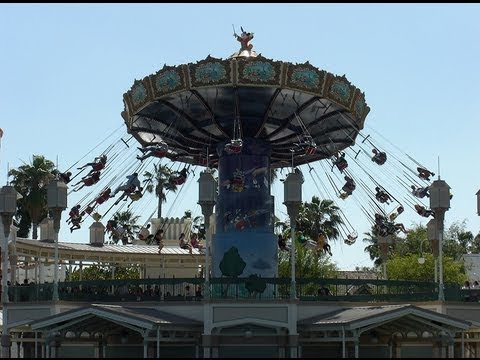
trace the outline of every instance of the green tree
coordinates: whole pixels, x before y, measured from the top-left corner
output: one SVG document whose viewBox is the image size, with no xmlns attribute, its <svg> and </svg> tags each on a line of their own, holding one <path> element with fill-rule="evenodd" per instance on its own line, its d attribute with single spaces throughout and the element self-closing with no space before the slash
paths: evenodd
<svg viewBox="0 0 480 360">
<path fill-rule="evenodd" d="M 410 230 L 406 238 L 406 239 L 393 235 L 393 241 L 390 245 L 389 243 L 387 256 L 389 257 L 396 256 L 396 254 L 405 254 L 413 252 L 418 253 L 420 246 L 420 242 L 427 239 L 426 229 L 424 226 L 418 225 L 416 227 Z M 378 244 L 378 237 L 375 233 L 373 226 L 371 231 L 364 234 L 363 242 L 368 245 L 364 248 L 364 252 L 368 253 L 370 258 L 374 262 L 374 266 L 378 267 L 382 264 L 382 260 L 380 256 L 380 250 Z M 428 247 L 423 249 L 429 250 L 429 244 L 423 244 Z"/>
<path fill-rule="evenodd" d="M 457 221 L 451 224 L 445 233 L 444 238 L 443 244 L 443 248 L 444 254 L 458 260 L 460 260 L 464 254 L 469 254 L 476 250 L 474 241 L 474 237 L 472 233 L 466 229 L 466 220 L 461 221 Z"/>
<path fill-rule="evenodd" d="M 338 274 L 338 268 L 336 264 L 332 262 L 330 257 L 327 257 L 323 252 L 319 255 L 315 252 L 309 250 L 296 241 L 295 243 L 296 251 L 295 263 L 296 277 L 299 278 L 310 278 L 314 279 L 329 278 L 335 278 Z M 279 258 L 278 273 L 280 278 L 291 278 L 291 271 L 290 252 L 279 251 Z M 317 291 L 317 286 L 314 284 L 310 284 L 303 288 L 303 295 L 315 295 Z M 281 295 L 287 295 L 288 289 L 280 288 Z"/>
<path fill-rule="evenodd" d="M 395 256 L 387 261 L 386 265 L 387 269 L 387 275 L 388 279 L 403 280 L 434 281 L 434 259 L 432 254 L 424 254 L 425 263 L 419 265 L 418 258 L 419 258 L 418 254 L 408 254 L 404 256 Z M 446 256 L 443 259 L 443 265 L 444 283 L 450 283 L 463 284 L 467 277 L 462 263 L 453 259 L 453 258 Z"/>
<path fill-rule="evenodd" d="M 396 237 L 393 245 L 389 246 L 387 265 L 387 277 L 390 279 L 401 279 L 433 281 L 434 273 L 434 264 L 431 244 L 428 238 L 426 225 L 416 224 L 409 231 L 405 238 Z M 445 282 L 453 282 L 462 284 L 466 278 L 464 266 L 460 256 L 467 253 L 474 248 L 474 237 L 470 232 L 465 230 L 465 222 L 454 222 L 445 232 L 445 238 L 443 244 L 443 253 L 444 275 Z M 379 250 L 377 242 L 377 238 L 370 233 L 366 233 L 367 237 L 363 240 L 369 244 L 364 250 L 370 254 L 370 256 L 376 266 L 380 265 Z M 425 259 L 425 264 L 419 264 L 418 259 L 422 255 Z"/>
<path fill-rule="evenodd" d="M 135 215 L 129 210 L 124 211 L 118 211 L 114 214 L 113 219 L 115 221 L 119 224 L 123 226 L 125 230 L 121 239 L 124 245 L 128 243 L 129 241 L 134 239 L 134 234 L 138 232 L 141 226 L 137 223 L 140 217 L 140 216 Z M 119 239 L 113 238 L 114 242 L 117 243 Z"/>
<path fill-rule="evenodd" d="M 11 183 L 17 191 L 24 197 L 18 201 L 18 210 L 16 220 L 19 227 L 18 237 L 27 237 L 31 226 L 32 226 L 32 239 L 38 239 L 38 224 L 48 215 L 47 198 L 47 186 L 51 179 L 53 179 L 57 171 L 53 162 L 40 155 L 33 155 L 32 163 L 22 165 L 16 169 L 11 169 L 7 174 L 13 177 Z"/>
<path fill-rule="evenodd" d="M 471 245 L 471 253 L 474 254 L 479 254 L 480 252 L 480 233 L 474 237 L 474 238 Z"/>
<path fill-rule="evenodd" d="M 396 254 L 402 255 L 413 254 L 420 254 L 420 249 L 422 253 L 431 253 L 432 251 L 430 242 L 428 241 L 427 230 L 426 226 L 419 224 L 415 224 L 417 225 L 412 226 L 404 239 L 398 239 L 396 250 Z"/>
<path fill-rule="evenodd" d="M 364 252 L 368 253 L 370 258 L 373 262 L 374 266 L 378 267 L 382 264 L 382 260 L 380 256 L 380 252 L 378 244 L 378 239 L 376 235 L 374 235 L 374 233 L 373 229 L 371 230 L 373 231 L 364 233 L 364 237 L 362 241 L 368 244 L 364 249 Z"/>
<path fill-rule="evenodd" d="M 95 264 L 89 266 L 82 269 L 82 280 L 112 280 L 112 267 L 108 265 L 103 265 L 95 263 Z M 139 275 L 138 266 L 115 266 L 114 279 L 120 279 L 124 280 L 133 279 L 140 279 Z M 80 281 L 80 269 L 76 267 L 68 277 L 69 281 Z"/>
<path fill-rule="evenodd" d="M 338 272 L 338 268 L 336 264 L 332 262 L 330 257 L 328 257 L 322 253 L 318 255 L 314 252 L 309 250 L 303 246 L 296 242 L 296 255 L 295 262 L 296 276 L 300 278 L 331 278 L 337 276 Z M 290 252 L 283 251 L 279 251 L 279 260 L 278 271 L 279 277 L 289 278 L 291 274 Z"/>
<path fill-rule="evenodd" d="M 461 260 L 462 255 L 471 253 L 476 250 L 475 243 L 475 239 L 472 233 L 466 229 L 466 220 L 453 222 L 444 233 L 444 238 L 442 243 L 443 255 L 456 260 Z M 428 241 L 427 229 L 425 225 L 417 224 L 409 232 L 404 240 L 400 242 L 396 249 L 396 253 L 401 255 L 414 254 L 419 254 L 421 248 L 423 253 L 431 253 L 432 251 L 430 241 Z"/>
<path fill-rule="evenodd" d="M 333 201 L 327 199 L 321 200 L 317 197 L 313 195 L 311 202 L 304 202 L 300 207 L 299 213 L 296 220 L 296 231 L 302 231 L 304 235 L 316 241 L 319 235 L 322 234 L 326 235 L 328 239 L 336 240 L 340 237 L 339 227 L 344 223 L 339 213 L 339 207 L 335 205 Z"/>
<path fill-rule="evenodd" d="M 177 192 L 177 185 L 170 183 L 169 179 L 173 172 L 171 169 L 164 165 L 160 165 L 154 164 L 154 172 L 146 171 L 144 173 L 144 180 L 146 191 L 150 193 L 154 192 L 158 199 L 158 205 L 157 218 L 161 218 L 162 214 L 162 205 L 166 200 L 166 191 L 170 191 Z"/>
</svg>

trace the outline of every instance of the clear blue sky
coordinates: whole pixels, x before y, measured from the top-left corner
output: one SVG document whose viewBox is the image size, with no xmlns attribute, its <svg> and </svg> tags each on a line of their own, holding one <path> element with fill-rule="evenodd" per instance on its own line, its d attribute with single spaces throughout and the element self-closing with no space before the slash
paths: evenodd
<svg viewBox="0 0 480 360">
<path fill-rule="evenodd" d="M 454 195 L 446 220 L 447 226 L 454 221 L 466 219 L 468 228 L 475 234 L 480 230 L 480 222 L 476 213 L 476 193 L 480 187 L 477 153 L 480 128 L 478 105 L 480 50 L 480 4 L 283 4 L 279 5 L 251 4 L 1 4 L 0 9 L 0 64 L 2 120 L 0 126 L 4 131 L 0 152 L 0 184 L 6 184 L 7 166 L 15 168 L 30 160 L 31 154 L 41 154 L 58 163 L 60 169 L 68 168 L 115 130 L 126 133 L 120 113 L 123 109 L 122 94 L 129 90 L 134 80 L 156 72 L 165 65 L 175 65 L 202 60 L 209 55 L 224 59 L 239 49 L 232 35 L 232 24 L 255 33 L 254 50 L 269 58 L 296 63 L 308 61 L 315 66 L 337 75 L 344 75 L 364 92 L 371 110 L 362 133 L 392 146 L 398 154 L 407 153 L 420 163 L 435 171 L 440 156 L 441 175 L 451 187 Z M 359 235 L 356 245 L 348 246 L 340 242 L 333 245 L 334 261 L 343 269 L 371 265 Z M 369 223 L 354 203 L 345 201 L 345 211 L 359 234 L 369 230 Z M 181 217 L 184 209 L 196 207 L 197 187 L 195 182 L 177 201 L 173 215 Z M 64 225 L 59 235 L 61 241 L 88 242 L 88 223 L 72 235 Z M 427 221 L 411 211 L 404 214 L 402 221 L 406 226 Z M 304 188 L 304 199 L 308 200 L 318 191 L 308 178 Z M 281 185 L 277 185 L 272 192 L 283 197 Z M 69 199 L 69 206 L 80 200 L 77 195 Z M 103 150 L 109 143 L 105 142 L 99 149 Z"/>
</svg>

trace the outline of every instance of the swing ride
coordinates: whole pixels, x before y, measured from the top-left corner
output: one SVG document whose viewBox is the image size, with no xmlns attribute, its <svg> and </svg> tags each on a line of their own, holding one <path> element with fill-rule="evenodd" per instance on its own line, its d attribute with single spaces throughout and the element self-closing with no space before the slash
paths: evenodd
<svg viewBox="0 0 480 360">
<path fill-rule="evenodd" d="M 271 191 L 271 169 L 290 168 L 300 170 L 311 177 L 320 198 L 331 199 L 339 206 L 343 222 L 339 232 L 347 245 L 355 244 L 358 234 L 341 209 L 341 203 L 349 201 L 356 203 L 369 222 L 382 236 L 406 230 L 395 218 L 407 207 L 422 216 L 432 214 L 425 208 L 419 210 L 426 194 L 421 192 L 434 174 L 408 155 L 387 149 L 388 145 L 374 142 L 371 135 L 362 135 L 365 119 L 370 110 L 366 103 L 364 94 L 343 76 L 337 76 L 306 63 L 297 64 L 269 59 L 255 53 L 250 42 L 254 35 L 243 31 L 234 37 L 241 43 L 241 50 L 225 60 L 209 56 L 199 62 L 165 67 L 141 80 L 135 80 L 132 88 L 123 95 L 124 109 L 121 114 L 130 138 L 116 140 L 92 162 L 78 168 L 78 173 L 65 172 L 70 182 L 90 166 L 90 172 L 77 182 L 75 190 L 90 189 L 78 203 L 83 205 L 78 216 L 101 216 L 93 211 L 102 207 L 102 216 L 106 221 L 111 210 L 127 209 L 145 216 L 146 203 L 154 200 L 156 196 L 143 196 L 149 187 L 155 189 L 156 164 L 164 163 L 170 175 L 163 187 L 177 187 L 175 203 L 183 188 L 190 185 L 198 167 L 218 172 L 218 194 L 215 212 L 216 230 L 211 243 L 213 276 L 221 277 L 220 262 L 234 247 L 246 265 L 241 276 L 256 274 L 263 277 L 277 277 L 277 237 L 274 233 L 274 201 Z M 108 229 L 116 234 L 112 240 L 128 243 L 128 236 L 134 236 L 133 230 L 117 221 L 110 220 Z M 141 229 L 154 217 L 155 208 Z M 129 233 L 126 240 L 119 233 Z M 70 222 L 79 223 L 74 217 Z"/>
<path fill-rule="evenodd" d="M 234 37 L 242 44 L 239 51 L 226 60 L 210 57 L 195 63 L 164 67 L 156 73 L 135 81 L 131 89 L 124 94 L 125 110 L 121 113 L 130 133 L 144 148 L 162 142 L 169 146 L 164 156 L 173 161 L 218 170 L 219 185 L 216 209 L 216 232 L 212 245 L 213 276 L 220 276 L 219 263 L 233 246 L 247 264 L 241 276 L 253 274 L 269 277 L 277 276 L 277 244 L 273 229 L 274 208 L 270 188 L 270 168 L 294 167 L 330 158 L 354 143 L 369 111 L 363 93 L 346 79 L 316 68 L 308 63 L 298 64 L 272 60 L 256 54 L 249 43 L 253 38 L 253 33 L 242 30 L 242 34 Z M 206 159 L 206 164 L 199 162 L 200 157 Z"/>
</svg>

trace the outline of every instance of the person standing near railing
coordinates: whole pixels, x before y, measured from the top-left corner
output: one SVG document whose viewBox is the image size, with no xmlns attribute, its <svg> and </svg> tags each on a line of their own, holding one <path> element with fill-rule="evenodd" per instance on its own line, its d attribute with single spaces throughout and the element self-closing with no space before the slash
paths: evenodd
<svg viewBox="0 0 480 360">
<path fill-rule="evenodd" d="M 321 285 L 317 292 L 318 292 L 318 296 L 328 296 L 332 295 L 329 289 L 330 288 L 328 288 L 323 285 Z"/>
</svg>

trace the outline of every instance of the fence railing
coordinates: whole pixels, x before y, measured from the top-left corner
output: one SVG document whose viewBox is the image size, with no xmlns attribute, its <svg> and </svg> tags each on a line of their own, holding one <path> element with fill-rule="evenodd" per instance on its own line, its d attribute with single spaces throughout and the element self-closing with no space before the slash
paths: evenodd
<svg viewBox="0 0 480 360">
<path fill-rule="evenodd" d="M 64 282 L 59 283 L 59 297 L 60 301 L 97 302 L 150 301 L 189 301 L 202 300 L 205 292 L 204 278 L 159 278 L 153 279 L 106 280 Z M 301 301 L 356 301 L 360 302 L 431 301 L 438 299 L 438 284 L 431 282 L 424 282 L 401 280 L 358 279 L 342 279 L 336 278 L 328 279 L 296 278 L 296 291 L 297 299 Z M 245 301 L 249 300 L 264 301 L 286 300 L 290 298 L 291 282 L 290 278 L 210 278 L 210 297 L 214 300 L 228 300 Z M 10 302 L 34 302 L 51 301 L 53 293 L 53 283 L 10 286 L 8 290 Z M 462 290 L 458 284 L 445 284 L 445 301 L 480 301 L 480 290 Z"/>
</svg>

